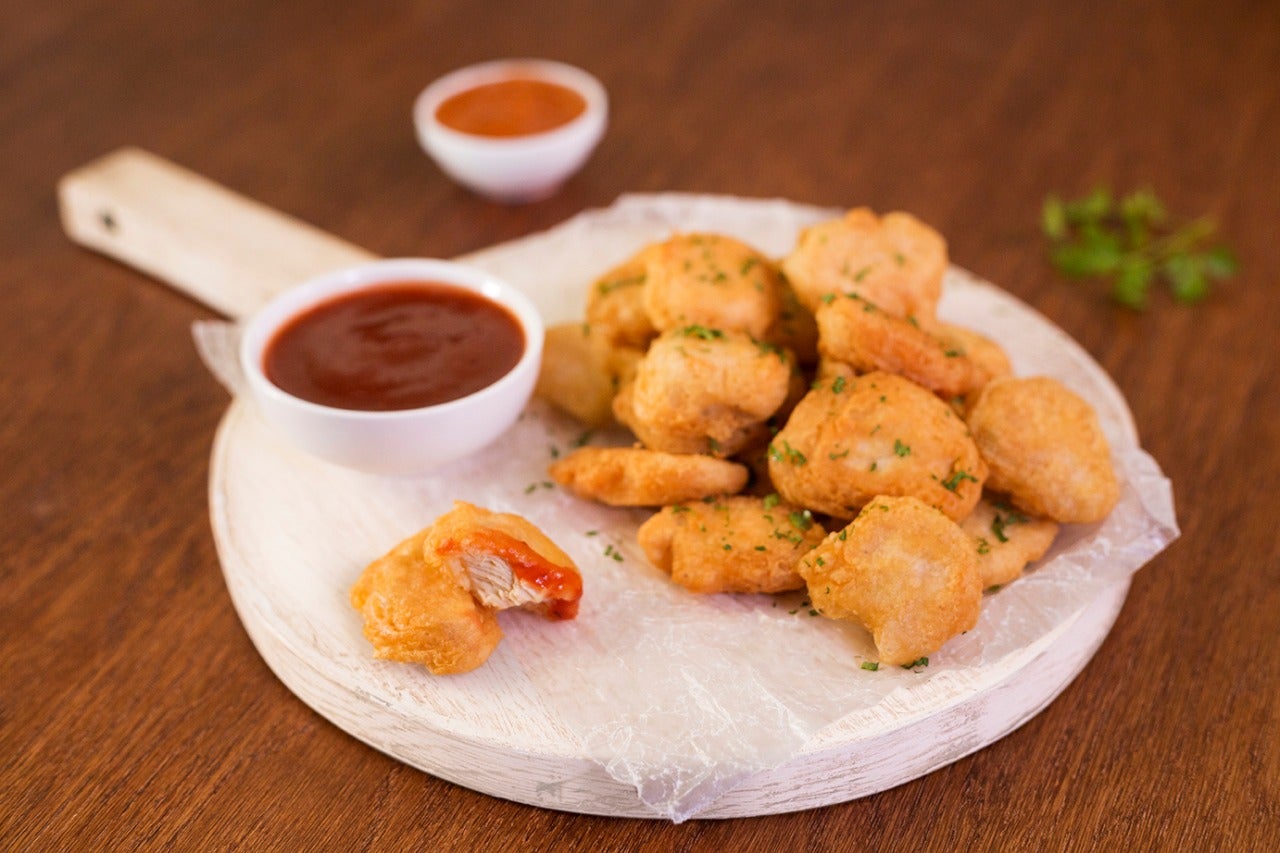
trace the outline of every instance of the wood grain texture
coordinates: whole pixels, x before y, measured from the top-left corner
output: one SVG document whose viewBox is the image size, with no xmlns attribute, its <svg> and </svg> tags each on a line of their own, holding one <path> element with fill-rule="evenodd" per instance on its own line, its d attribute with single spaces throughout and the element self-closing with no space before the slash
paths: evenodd
<svg viewBox="0 0 1280 853">
<path fill-rule="evenodd" d="M 1280 562 L 1274 485 L 1280 481 L 1280 400 L 1275 320 L 1280 314 L 1280 247 L 1275 238 L 1280 132 L 1280 6 L 1263 2 L 968 3 L 786 4 L 640 2 L 465 5 L 437 3 L 378 9 L 339 3 L 43 3 L 15 0 L 1 7 L 0 275 L 5 301 L 0 338 L 0 506 L 0 839 L 20 847 L 411 847 L 670 850 L 883 847 L 1270 849 L 1280 833 L 1280 658 L 1273 654 L 1280 616 Z M 207 519 L 208 450 L 227 397 L 197 362 L 187 327 L 208 312 L 130 271 L 70 245 L 58 224 L 53 188 L 60 174 L 124 144 L 138 145 L 382 255 L 454 255 L 527 233 L 629 191 L 693 190 L 911 210 L 947 234 L 954 259 L 1032 304 L 1084 345 L 1125 391 L 1144 443 L 1175 482 L 1184 537 L 1137 576 L 1127 603 L 1099 654 L 1058 700 L 1010 737 L 924 778 L 860 802 L 783 816 L 679 825 L 573 816 L 495 800 L 431 778 L 375 753 L 310 712 L 275 679 L 246 640 L 219 574 Z M 428 79 L 471 60 L 533 53 L 584 65 L 610 87 L 612 126 L 593 159 L 555 198 L 524 208 L 493 206 L 449 184 L 415 147 L 408 106 Z M 1188 310 L 1162 299 L 1141 316 L 1110 306 L 1098 290 L 1061 281 L 1046 264 L 1035 217 L 1046 192 L 1080 193 L 1103 181 L 1121 189 L 1150 184 L 1174 211 L 1213 214 L 1242 258 L 1243 273 L 1206 304 Z"/>
</svg>

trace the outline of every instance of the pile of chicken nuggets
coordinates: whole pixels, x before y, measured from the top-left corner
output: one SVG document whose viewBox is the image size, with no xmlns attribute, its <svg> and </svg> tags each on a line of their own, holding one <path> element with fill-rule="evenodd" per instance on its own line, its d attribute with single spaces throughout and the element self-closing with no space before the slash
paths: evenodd
<svg viewBox="0 0 1280 853">
<path fill-rule="evenodd" d="M 550 478 L 579 496 L 612 505 L 658 508 L 638 531 L 639 544 L 653 564 L 694 593 L 774 593 L 803 589 L 822 616 L 855 621 L 871 633 L 880 663 L 908 665 L 976 625 L 984 590 L 1011 582 L 1049 549 L 1062 523 L 1100 522 L 1117 503 L 1120 488 L 1097 416 L 1088 403 L 1053 378 L 1015 376 L 1000 344 L 935 316 L 948 261 L 944 238 L 913 215 L 857 209 L 802 231 L 792 251 L 779 262 L 726 235 L 687 232 L 647 247 L 591 284 L 584 321 L 549 328 L 537 394 L 592 427 L 619 422 L 638 440 L 632 447 L 583 447 L 552 463 Z"/>
</svg>

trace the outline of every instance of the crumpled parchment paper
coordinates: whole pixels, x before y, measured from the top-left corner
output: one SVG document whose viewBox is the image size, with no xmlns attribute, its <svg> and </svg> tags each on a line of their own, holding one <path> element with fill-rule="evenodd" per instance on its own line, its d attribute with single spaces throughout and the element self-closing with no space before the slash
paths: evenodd
<svg viewBox="0 0 1280 853">
<path fill-rule="evenodd" d="M 952 640 L 921 670 L 862 670 L 861 663 L 876 656 L 869 635 L 858 627 L 810 616 L 803 596 L 692 596 L 646 562 L 634 534 L 648 512 L 595 506 L 549 487 L 545 471 L 554 454 L 567 452 L 583 438 L 583 428 L 537 401 L 493 448 L 410 483 L 364 476 L 350 479 L 351 505 L 382 502 L 387 510 L 375 522 L 361 517 L 358 536 L 371 543 L 370 559 L 462 499 L 527 516 L 571 554 L 583 572 L 586 590 L 578 620 L 553 624 L 534 619 L 505 620 L 502 653 L 512 655 L 544 705 L 581 739 L 579 746 L 614 778 L 630 784 L 655 814 L 678 822 L 698 814 L 748 775 L 793 758 L 821 729 L 874 708 L 925 703 L 932 688 L 1026 652 L 1113 585 L 1126 579 L 1178 536 L 1171 486 L 1154 461 L 1141 449 L 1126 404 L 1104 372 L 1063 332 L 1003 291 L 953 267 L 946 280 L 940 316 L 991 335 L 1008 350 L 1018 375 L 1051 374 L 1084 396 L 1097 408 L 1123 483 L 1122 501 L 1108 519 L 1096 526 L 1066 526 L 1050 553 L 1020 580 L 986 597 L 978 628 Z M 801 227 L 841 213 L 782 201 L 665 194 L 625 196 L 608 209 L 586 212 L 549 231 L 464 257 L 529 293 L 549 324 L 582 318 L 589 281 L 642 246 L 678 231 L 703 230 L 734 235 L 774 257 L 787 253 Z M 236 395 L 242 382 L 235 357 L 236 325 L 205 322 L 193 330 L 199 350 L 211 370 Z M 332 617 L 350 624 L 352 653 L 368 654 L 358 635 L 359 616 L 351 609 Z M 389 664 L 391 678 L 430 679 L 417 667 Z M 362 564 L 334 565 L 331 577 L 353 582 Z M 288 466 L 305 480 L 309 466 L 329 467 L 299 455 Z M 627 443 L 626 434 L 599 434 L 588 438 L 592 444 Z"/>
</svg>

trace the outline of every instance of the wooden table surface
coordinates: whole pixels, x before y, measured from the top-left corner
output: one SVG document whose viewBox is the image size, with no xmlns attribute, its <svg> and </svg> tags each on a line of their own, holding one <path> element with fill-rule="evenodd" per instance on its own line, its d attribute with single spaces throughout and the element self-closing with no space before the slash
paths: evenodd
<svg viewBox="0 0 1280 853">
<path fill-rule="evenodd" d="M 778 849 L 1139 848 L 1262 850 L 1280 841 L 1280 389 L 1280 5 L 1273 2 L 887 3 L 574 2 L 564 3 L 115 2 L 8 0 L 0 11 L 0 397 L 0 551 L 0 848 L 103 848 Z M 437 780 L 374 752 L 312 712 L 279 683 L 251 647 L 226 594 L 209 526 L 206 492 L 211 440 L 229 399 L 196 358 L 188 327 L 211 312 L 131 270 L 71 245 L 58 225 L 53 186 L 61 174 L 123 144 L 139 145 L 380 254 L 449 256 L 536 231 L 630 191 L 686 190 L 912 211 L 947 235 L 954 261 L 1004 286 L 1073 335 L 1110 373 L 1128 398 L 1145 446 L 1173 480 L 1183 537 L 1139 573 L 1117 624 L 1095 659 L 1052 705 L 1004 740 L 929 776 L 862 800 L 792 815 L 680 824 L 567 815 L 498 800 Z M 408 118 L 413 97 L 432 77 L 469 62 L 515 54 L 553 57 L 589 68 L 608 86 L 614 107 L 608 134 L 588 166 L 552 199 L 521 208 L 489 204 L 450 184 L 417 148 Z M 1096 185 L 1153 188 L 1174 212 L 1212 215 L 1242 260 L 1242 274 L 1197 307 L 1177 305 L 1161 294 L 1144 314 L 1115 307 L 1098 287 L 1065 281 L 1048 265 L 1037 216 L 1046 193 L 1081 194 Z"/>
</svg>

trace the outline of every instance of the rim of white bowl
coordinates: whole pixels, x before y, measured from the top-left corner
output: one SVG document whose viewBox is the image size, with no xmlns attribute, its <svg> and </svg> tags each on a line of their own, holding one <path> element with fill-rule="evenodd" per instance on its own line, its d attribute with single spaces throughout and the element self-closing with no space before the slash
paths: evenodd
<svg viewBox="0 0 1280 853">
<path fill-rule="evenodd" d="M 357 420 L 386 421 L 409 418 L 427 413 L 444 413 L 466 406 L 477 398 L 504 392 L 531 363 L 541 359 L 545 324 L 531 299 L 508 283 L 480 268 L 450 260 L 418 258 L 389 258 L 338 269 L 309 279 L 281 293 L 253 314 L 242 333 L 238 355 L 241 368 L 255 392 L 308 411 Z M 462 397 L 428 406 L 404 409 L 380 410 L 347 409 L 313 402 L 284 391 L 267 377 L 263 364 L 265 350 L 281 328 L 300 315 L 325 302 L 381 284 L 390 284 L 415 281 L 452 287 L 476 293 L 507 310 L 515 319 L 524 336 L 524 350 L 515 365 L 494 382 Z"/>
<path fill-rule="evenodd" d="M 532 58 L 508 58 L 487 61 L 462 67 L 437 78 L 422 91 L 415 101 L 413 111 L 415 123 L 423 134 L 485 148 L 503 149 L 555 140 L 579 133 L 584 126 L 598 124 L 602 130 L 608 114 L 608 92 L 598 78 L 581 68 L 560 61 Z M 512 78 L 538 79 L 566 86 L 584 97 L 585 105 L 583 112 L 566 123 L 545 131 L 508 137 L 486 136 L 459 131 L 440 122 L 437 115 L 438 108 L 449 97 L 471 88 Z"/>
</svg>

